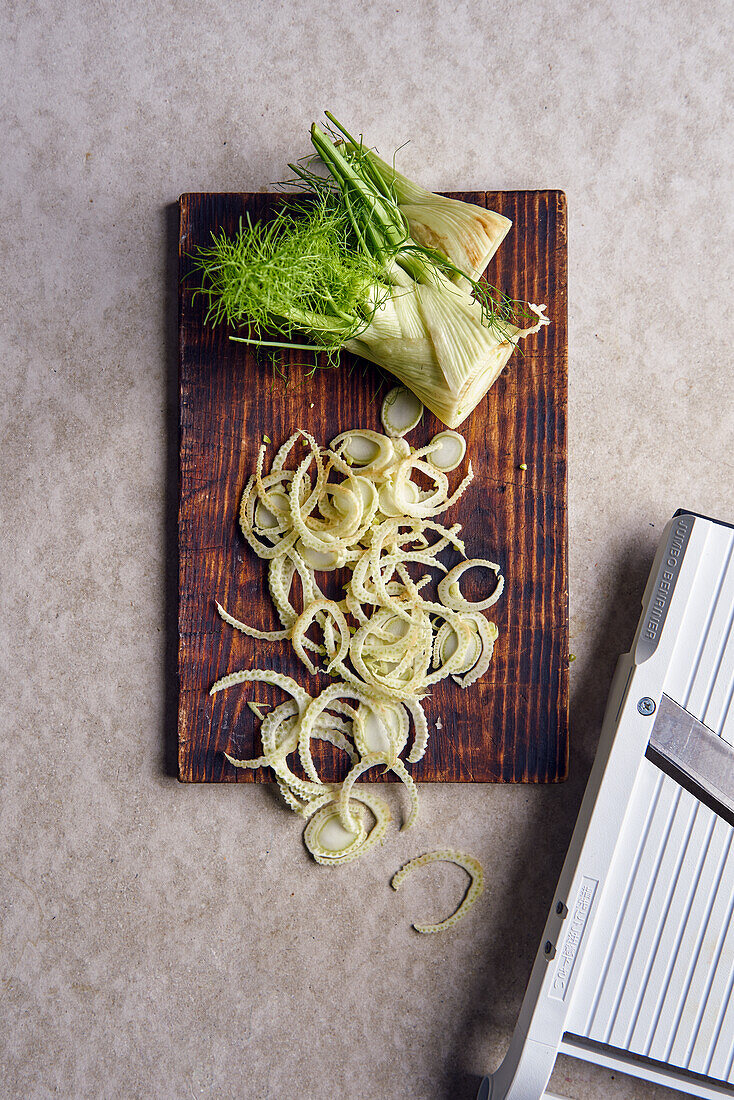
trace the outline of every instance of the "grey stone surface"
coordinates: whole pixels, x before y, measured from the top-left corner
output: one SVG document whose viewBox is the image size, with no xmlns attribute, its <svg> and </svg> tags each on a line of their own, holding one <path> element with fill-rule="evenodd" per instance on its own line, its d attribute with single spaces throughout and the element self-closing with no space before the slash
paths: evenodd
<svg viewBox="0 0 734 1100">
<path fill-rule="evenodd" d="M 734 521 L 732 363 L 732 33 L 726 0 L 689 3 L 476 2 L 421 0 L 272 3 L 9 1 L 0 49 L 3 217 L 0 223 L 2 327 L 2 732 L 0 830 L 0 1096 L 16 1098 L 360 1098 L 462 1100 L 506 1049 L 593 754 L 614 659 L 631 640 L 641 591 L 661 525 L 679 505 Z M 419 826 L 342 874 L 313 867 L 301 846 L 299 826 L 266 788 L 182 787 L 169 775 L 175 494 L 175 229 L 170 206 L 184 190 L 265 190 L 307 146 L 307 124 L 328 107 L 386 152 L 402 144 L 402 168 L 433 188 L 564 188 L 570 214 L 570 530 L 573 746 L 569 783 L 550 788 L 428 787 Z M 409 928 L 411 917 L 445 911 L 462 885 L 460 872 L 437 867 L 392 895 L 389 875 L 416 851 L 447 843 L 473 852 L 485 862 L 488 887 L 471 917 L 445 937 L 418 938 Z M 673 1093 L 563 1059 L 551 1087 L 573 1100 L 662 1100 Z"/>
</svg>

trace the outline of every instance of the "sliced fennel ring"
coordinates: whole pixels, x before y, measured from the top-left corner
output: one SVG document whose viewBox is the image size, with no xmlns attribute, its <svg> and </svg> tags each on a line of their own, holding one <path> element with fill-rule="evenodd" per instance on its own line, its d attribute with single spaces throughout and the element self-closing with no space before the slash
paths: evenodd
<svg viewBox="0 0 734 1100">
<path fill-rule="evenodd" d="M 249 636 L 262 640 L 285 640 L 289 635 L 289 631 L 286 629 L 270 631 L 262 630 L 252 627 L 244 623 L 232 616 L 216 600 L 216 606 L 220 617 L 232 627 Z"/>
<path fill-rule="evenodd" d="M 397 758 L 407 742 L 409 729 L 408 717 L 404 707 L 397 703 L 379 702 L 371 700 L 369 703 L 361 703 L 355 714 L 353 725 L 353 737 L 360 755 L 364 756 L 374 753 L 383 753 L 387 757 Z"/>
<path fill-rule="evenodd" d="M 387 435 L 391 437 L 402 437 L 416 427 L 422 417 L 424 410 L 423 404 L 412 391 L 403 386 L 398 386 L 389 391 L 383 401 L 381 412 L 381 419 Z"/>
<path fill-rule="evenodd" d="M 323 550 L 304 545 L 301 539 L 295 545 L 296 552 L 299 553 L 308 566 L 315 570 L 324 571 L 332 571 L 339 567 L 341 555 L 338 549 L 332 550 Z"/>
<path fill-rule="evenodd" d="M 452 430 L 447 430 L 433 437 L 431 445 L 439 445 L 428 454 L 428 461 L 438 469 L 444 472 L 450 472 L 459 466 L 466 454 L 466 442 L 464 437 Z"/>
<path fill-rule="evenodd" d="M 367 835 L 362 813 L 360 807 L 356 807 L 351 819 L 355 822 L 355 829 L 347 830 L 342 823 L 336 804 L 331 800 L 323 806 L 311 817 L 304 834 L 304 841 L 308 849 L 314 856 L 326 861 L 338 860 L 361 846 Z"/>
<path fill-rule="evenodd" d="M 331 441 L 331 450 L 341 454 L 349 463 L 357 467 L 360 473 L 376 472 L 390 465 L 394 451 L 392 440 L 388 437 L 380 433 L 365 429 L 355 429 L 343 433 Z"/>
<path fill-rule="evenodd" d="M 361 791 L 350 798 L 356 811 L 357 833 L 345 829 L 335 802 L 331 801 L 319 808 L 307 827 L 304 836 L 304 843 L 318 864 L 334 867 L 352 861 L 383 840 L 391 819 L 391 813 L 385 801 L 378 796 L 366 791 Z M 363 806 L 367 807 L 374 818 L 374 825 L 367 832 L 362 811 Z"/>
<path fill-rule="evenodd" d="M 409 861 L 393 877 L 391 883 L 392 888 L 397 891 L 401 886 L 409 873 L 432 862 L 439 861 L 454 863 L 466 870 L 470 877 L 470 885 L 461 903 L 454 913 L 442 921 L 435 923 L 414 923 L 413 927 L 418 933 L 429 934 L 443 931 L 456 924 L 476 901 L 483 891 L 483 873 L 481 865 L 474 857 L 451 849 L 443 849 L 428 852 Z"/>
<path fill-rule="evenodd" d="M 453 674 L 453 679 L 464 688 L 471 686 L 488 670 L 498 632 L 496 625 L 488 620 L 480 613 L 468 613 L 467 618 L 475 624 L 481 644 L 481 652 L 477 660 L 466 671 L 464 676 Z"/>
<path fill-rule="evenodd" d="M 232 686 L 247 682 L 257 682 L 270 684 L 280 688 L 292 696 L 301 713 L 311 701 L 311 696 L 298 684 L 290 677 L 271 670 L 252 669 L 236 671 L 221 678 L 214 683 L 210 689 L 209 694 L 213 695 Z"/>
<path fill-rule="evenodd" d="M 503 587 L 497 564 L 481 559 L 467 559 L 460 524 L 444 525 L 436 519 L 457 502 L 472 480 L 472 466 L 452 491 L 449 470 L 465 456 L 464 440 L 456 432 L 442 432 L 423 447 L 413 448 L 403 436 L 358 429 L 340 434 L 326 449 L 307 433 L 294 433 L 278 451 L 269 473 L 263 469 L 264 446 L 258 450 L 256 468 L 244 491 L 239 516 L 244 537 L 259 556 L 268 562 L 268 586 L 282 629 L 266 631 L 249 626 L 217 603 L 218 616 L 232 628 L 270 643 L 287 641 L 311 673 L 334 676 L 335 682 L 310 695 L 291 678 L 265 669 L 247 669 L 224 676 L 210 688 L 212 695 L 238 684 L 263 683 L 278 687 L 292 697 L 264 713 L 254 702 L 250 708 L 259 722 L 260 756 L 256 747 L 246 760 L 234 751 L 223 754 L 234 767 L 244 769 L 272 768 L 285 804 L 307 822 L 305 843 L 316 862 L 333 867 L 360 857 L 384 837 L 391 817 L 385 803 L 354 784 L 372 768 L 392 773 L 404 786 L 408 801 L 401 828 L 408 829 L 418 817 L 418 789 L 406 766 L 421 761 L 429 743 L 429 727 L 421 702 L 436 683 L 449 677 L 466 688 L 487 671 L 498 629 L 481 612 L 496 601 Z M 459 584 L 464 570 L 479 566 L 492 570 L 498 578 L 488 599 L 473 604 L 462 595 Z M 345 780 L 333 784 L 320 778 L 323 742 L 329 743 L 350 760 Z M 395 401 L 385 409 L 385 431 L 406 430 L 410 417 L 390 421 L 390 412 L 402 411 Z M 439 555 L 451 548 L 465 560 L 449 572 Z M 292 770 L 292 761 L 300 762 L 305 778 Z M 412 572 L 416 565 L 429 570 L 422 575 Z"/>
<path fill-rule="evenodd" d="M 504 588 L 504 579 L 497 564 L 483 559 L 469 559 L 462 562 L 447 573 L 438 584 L 437 591 L 439 599 L 446 607 L 456 611 L 480 611 L 488 608 L 498 601 Z M 497 582 L 493 591 L 485 600 L 473 602 L 466 600 L 460 592 L 459 582 L 461 577 L 469 568 L 484 567 L 494 572 L 497 578 Z"/>
</svg>

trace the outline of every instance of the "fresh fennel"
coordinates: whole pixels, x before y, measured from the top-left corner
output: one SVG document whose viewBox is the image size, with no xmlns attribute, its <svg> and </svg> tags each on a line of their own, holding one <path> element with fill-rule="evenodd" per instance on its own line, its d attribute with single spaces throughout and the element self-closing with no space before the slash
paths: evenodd
<svg viewBox="0 0 734 1100">
<path fill-rule="evenodd" d="M 496 379 L 520 340 L 548 323 L 543 306 L 525 305 L 500 294 L 479 277 L 511 226 L 509 220 L 489 210 L 427 192 L 382 161 L 328 113 L 331 137 L 313 123 L 310 136 L 316 153 L 291 167 L 307 194 L 295 198 L 266 223 L 242 222 L 235 236 L 213 235 L 211 246 L 197 251 L 195 271 L 202 276 L 201 292 L 208 298 L 207 322 L 249 327 L 248 334 L 231 334 L 230 339 L 267 348 L 295 348 L 325 353 L 328 365 L 336 366 L 341 348 L 362 356 L 392 373 L 450 428 L 458 426 L 473 410 Z"/>
</svg>

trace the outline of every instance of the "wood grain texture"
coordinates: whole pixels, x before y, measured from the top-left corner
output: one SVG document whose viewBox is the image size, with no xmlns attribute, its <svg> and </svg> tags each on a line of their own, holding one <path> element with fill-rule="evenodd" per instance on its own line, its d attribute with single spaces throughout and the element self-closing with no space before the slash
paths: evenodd
<svg viewBox="0 0 734 1100">
<path fill-rule="evenodd" d="M 547 304 L 551 324 L 527 340 L 462 429 L 477 476 L 450 519 L 462 521 L 468 555 L 501 562 L 506 579 L 505 595 L 492 610 L 500 635 L 488 674 L 468 691 L 444 681 L 425 702 L 431 735 L 426 757 L 411 771 L 419 781 L 548 782 L 566 778 L 568 756 L 567 438 L 567 279 L 565 195 L 559 191 L 462 193 L 454 196 L 485 205 L 511 218 L 514 225 L 488 269 L 488 280 L 517 299 Z M 179 771 L 181 781 L 258 781 L 273 775 L 234 769 L 222 754 L 257 755 L 256 720 L 245 703 L 250 699 L 280 701 L 284 696 L 270 688 L 247 686 L 208 696 L 213 680 L 239 668 L 269 667 L 294 677 L 315 696 L 330 679 L 310 676 L 287 643 L 263 643 L 243 636 L 218 619 L 215 598 L 232 613 L 266 630 L 279 626 L 267 589 L 267 566 L 245 545 L 236 523 L 239 500 L 264 434 L 277 445 L 300 426 L 325 443 L 339 432 L 356 426 L 378 429 L 384 382 L 374 367 L 344 354 L 342 367 L 307 377 L 301 353 L 293 352 L 287 387 L 244 346 L 230 342 L 224 329 L 204 326 L 202 298 L 193 297 L 189 255 L 218 228 L 234 231 L 243 212 L 264 217 L 278 201 L 273 195 L 189 194 L 181 196 L 180 249 Z M 340 779 L 346 768 L 332 747 L 314 742 L 314 758 L 324 779 Z M 420 446 L 443 426 L 428 413 L 410 438 Z M 472 574 L 464 588 L 472 598 Z"/>
</svg>

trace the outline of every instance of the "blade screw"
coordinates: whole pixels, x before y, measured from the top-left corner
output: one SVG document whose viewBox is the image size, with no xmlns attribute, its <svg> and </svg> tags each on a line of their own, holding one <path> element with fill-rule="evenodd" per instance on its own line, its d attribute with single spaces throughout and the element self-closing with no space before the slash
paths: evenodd
<svg viewBox="0 0 734 1100">
<path fill-rule="evenodd" d="M 638 701 L 637 708 L 639 713 L 645 716 L 648 716 L 654 713 L 656 706 L 654 700 L 650 697 L 643 697 Z"/>
<path fill-rule="evenodd" d="M 556 913 L 557 915 L 561 915 L 563 913 L 564 909 L 564 903 L 561 901 L 559 901 L 556 906 Z"/>
<path fill-rule="evenodd" d="M 552 950 L 552 945 L 551 941 L 547 941 L 545 944 L 544 949 L 546 955 L 550 954 Z"/>
</svg>

